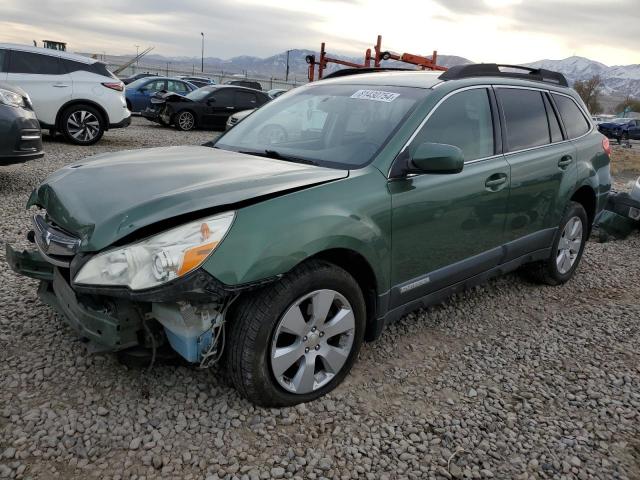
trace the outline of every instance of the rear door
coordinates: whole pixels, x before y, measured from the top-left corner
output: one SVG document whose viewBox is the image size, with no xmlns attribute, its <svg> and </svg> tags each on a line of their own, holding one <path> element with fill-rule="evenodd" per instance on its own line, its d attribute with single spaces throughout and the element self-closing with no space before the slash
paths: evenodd
<svg viewBox="0 0 640 480">
<path fill-rule="evenodd" d="M 9 57 L 8 73 L 5 80 L 24 89 L 29 95 L 32 101 L 37 118 L 42 123 L 53 126 L 60 108 L 68 101 L 72 99 L 73 90 L 71 77 L 64 68 L 58 56 L 54 55 L 35 53 L 16 50 L 11 50 Z"/>
<path fill-rule="evenodd" d="M 454 92 L 435 108 L 407 148 L 411 152 L 423 142 L 450 144 L 458 147 L 463 151 L 465 162 L 462 172 L 455 174 L 427 174 L 411 175 L 389 181 L 389 189 L 392 196 L 392 280 L 391 308 L 395 307 L 473 276 L 497 265 L 501 256 L 501 246 L 504 240 L 504 224 L 509 194 L 510 173 L 509 166 L 500 152 L 499 130 L 494 130 L 494 123 L 498 121 L 495 103 L 488 87 L 477 87 Z"/>
<path fill-rule="evenodd" d="M 557 111 L 550 101 L 548 93 L 542 89 L 496 86 L 495 90 L 501 112 L 505 157 L 511 168 L 511 192 L 505 230 L 506 242 L 513 242 L 509 254 L 511 258 L 549 247 L 565 209 L 568 199 L 574 190 L 577 178 L 577 155 L 576 148 L 563 132 Z"/>
</svg>

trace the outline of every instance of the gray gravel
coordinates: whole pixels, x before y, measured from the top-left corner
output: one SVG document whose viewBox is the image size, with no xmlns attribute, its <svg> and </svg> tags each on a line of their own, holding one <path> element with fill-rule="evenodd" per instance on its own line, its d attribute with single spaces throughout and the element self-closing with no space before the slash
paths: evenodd
<svg viewBox="0 0 640 480">
<path fill-rule="evenodd" d="M 181 366 L 159 366 L 149 372 L 120 365 L 112 355 L 87 355 L 61 319 L 36 299 L 36 282 L 14 275 L 4 264 L 4 244 L 0 253 L 0 478 L 97 478 L 104 479 L 181 478 L 190 479 L 361 478 L 632 479 L 640 479 L 640 283 L 640 234 L 621 242 L 589 243 L 578 276 L 565 287 L 538 287 L 513 274 L 461 295 L 436 308 L 411 314 L 389 328 L 377 342 L 365 346 L 353 371 L 342 386 L 320 401 L 278 411 L 253 407 L 222 382 L 216 372 Z M 41 160 L 0 170 L 2 210 L 0 242 L 22 243 L 28 228 L 28 215 L 22 208 L 31 189 L 49 173 L 64 164 L 97 152 L 161 145 L 202 143 L 216 134 L 209 132 L 184 133 L 158 128 L 138 118 L 130 129 L 108 132 L 100 144 L 85 149 L 46 140 L 47 155 Z"/>
</svg>

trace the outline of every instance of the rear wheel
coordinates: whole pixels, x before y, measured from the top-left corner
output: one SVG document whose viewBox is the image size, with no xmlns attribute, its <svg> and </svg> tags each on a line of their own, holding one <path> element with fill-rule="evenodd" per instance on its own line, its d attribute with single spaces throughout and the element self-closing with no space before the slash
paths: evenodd
<svg viewBox="0 0 640 480">
<path fill-rule="evenodd" d="M 174 122 L 175 126 L 178 130 L 185 131 L 189 131 L 194 129 L 196 125 L 195 117 L 193 113 L 189 111 L 183 111 L 176 114 Z"/>
<path fill-rule="evenodd" d="M 535 281 L 550 285 L 559 285 L 568 281 L 574 274 L 582 257 L 589 231 L 588 218 L 585 210 L 581 204 L 571 201 L 563 218 L 553 243 L 550 257 L 546 260 L 528 266 L 528 272 Z"/>
<path fill-rule="evenodd" d="M 99 141 L 103 135 L 105 130 L 104 120 L 96 108 L 88 105 L 74 105 L 64 111 L 60 120 L 60 128 L 66 139 L 72 143 L 79 145 L 92 145 Z"/>
<path fill-rule="evenodd" d="M 345 377 L 354 363 L 363 340 L 365 327 L 365 305 L 362 293 L 354 279 L 345 271 L 329 263 L 313 261 L 299 267 L 281 280 L 246 299 L 238 308 L 230 322 L 230 335 L 226 352 L 226 363 L 231 380 L 239 393 L 258 405 L 274 407 L 288 406 L 316 399 L 334 389 Z"/>
</svg>

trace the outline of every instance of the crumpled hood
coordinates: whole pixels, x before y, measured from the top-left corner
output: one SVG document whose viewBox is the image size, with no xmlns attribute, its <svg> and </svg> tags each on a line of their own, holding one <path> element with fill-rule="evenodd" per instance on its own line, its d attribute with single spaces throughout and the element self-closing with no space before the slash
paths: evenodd
<svg viewBox="0 0 640 480">
<path fill-rule="evenodd" d="M 27 206 L 38 205 L 46 209 L 50 218 L 62 228 L 82 239 L 81 251 L 98 251 L 139 229 L 163 220 L 202 210 L 230 205 L 264 196 L 347 177 L 348 171 L 320 167 L 265 158 L 201 146 L 185 146 L 126 151 L 99 155 L 65 167 L 54 173 L 33 192 Z"/>
</svg>

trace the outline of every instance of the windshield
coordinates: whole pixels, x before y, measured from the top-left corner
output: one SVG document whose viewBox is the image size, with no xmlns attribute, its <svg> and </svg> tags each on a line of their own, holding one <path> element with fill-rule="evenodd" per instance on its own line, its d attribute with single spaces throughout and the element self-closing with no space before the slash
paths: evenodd
<svg viewBox="0 0 640 480">
<path fill-rule="evenodd" d="M 429 94 L 430 90 L 407 87 L 349 85 L 341 84 L 327 85 L 317 84 L 300 88 L 261 107 L 225 134 L 213 145 L 217 148 L 259 155 L 267 154 L 286 160 L 306 162 L 328 167 L 352 169 L 368 164 L 418 103 Z"/>
<path fill-rule="evenodd" d="M 216 89 L 216 87 L 209 86 L 205 86 L 192 91 L 185 96 L 188 98 L 195 101 L 200 101 L 206 97 Z"/>
</svg>

